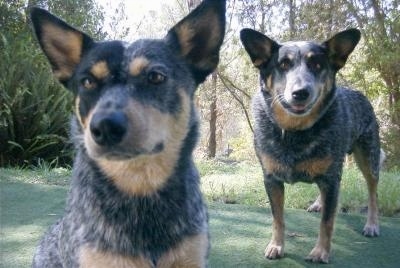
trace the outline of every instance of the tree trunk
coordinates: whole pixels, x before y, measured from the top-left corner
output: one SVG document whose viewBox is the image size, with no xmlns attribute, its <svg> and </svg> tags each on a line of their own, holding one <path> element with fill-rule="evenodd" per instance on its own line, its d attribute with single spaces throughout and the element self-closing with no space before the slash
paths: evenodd
<svg viewBox="0 0 400 268">
<path fill-rule="evenodd" d="M 289 38 L 292 40 L 295 36 L 295 0 L 289 0 Z"/>
<path fill-rule="evenodd" d="M 217 143 L 216 140 L 216 135 L 217 125 L 216 127 L 217 119 L 217 73 L 218 72 L 214 71 L 211 78 L 212 79 L 211 92 L 210 114 L 209 129 L 208 149 L 208 153 L 207 154 L 208 158 L 215 158 L 216 154 Z"/>
</svg>

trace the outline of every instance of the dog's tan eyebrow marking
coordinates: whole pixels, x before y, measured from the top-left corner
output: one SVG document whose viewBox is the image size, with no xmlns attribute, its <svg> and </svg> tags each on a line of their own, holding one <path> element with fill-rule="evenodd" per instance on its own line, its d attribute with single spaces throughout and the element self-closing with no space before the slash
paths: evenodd
<svg viewBox="0 0 400 268">
<path fill-rule="evenodd" d="M 307 59 L 314 57 L 316 54 L 312 51 L 308 52 L 307 52 L 305 56 L 307 57 L 305 58 L 309 58 Z"/>
<path fill-rule="evenodd" d="M 106 62 L 105 60 L 97 62 L 91 67 L 90 72 L 94 77 L 100 80 L 104 79 L 109 76 L 110 72 L 110 71 Z"/>
<path fill-rule="evenodd" d="M 293 53 L 288 53 L 285 55 L 287 59 L 292 60 L 290 61 L 294 60 L 295 56 Z"/>
<path fill-rule="evenodd" d="M 138 57 L 137 57 L 132 60 L 129 65 L 129 73 L 133 76 L 138 76 L 150 63 L 150 62 L 146 57 L 142 56 Z"/>
</svg>

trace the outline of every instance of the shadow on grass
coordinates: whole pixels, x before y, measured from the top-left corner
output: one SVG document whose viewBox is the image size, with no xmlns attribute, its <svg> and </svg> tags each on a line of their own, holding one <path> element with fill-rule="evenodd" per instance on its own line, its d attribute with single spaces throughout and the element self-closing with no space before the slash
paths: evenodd
<svg viewBox="0 0 400 268">
<path fill-rule="evenodd" d="M 212 246 L 210 260 L 210 267 L 315 267 L 320 265 L 305 262 L 304 258 L 314 246 L 317 238 L 320 218 L 318 214 L 310 214 L 305 211 L 289 209 L 285 211 L 286 226 L 285 239 L 285 257 L 279 260 L 266 260 L 263 256 L 265 247 L 271 236 L 271 214 L 270 209 L 239 205 L 228 205 L 213 203 L 209 205 Z M 365 215 L 353 215 L 339 214 L 336 221 L 330 263 L 323 267 L 397 267 L 400 260 L 400 255 L 392 253 L 397 251 L 400 238 L 400 219 L 394 218 L 381 218 L 381 236 L 377 238 L 367 238 L 360 235 L 366 219 Z"/>
<path fill-rule="evenodd" d="M 67 187 L 43 185 L 41 184 L 33 184 L 21 182 L 12 182 L 0 181 L 1 192 L 0 195 L 0 206 L 1 212 L 0 219 L 1 233 L 0 246 L 1 250 L 0 267 L 30 267 L 34 250 L 39 240 L 48 227 L 60 217 L 64 209 Z"/>
</svg>

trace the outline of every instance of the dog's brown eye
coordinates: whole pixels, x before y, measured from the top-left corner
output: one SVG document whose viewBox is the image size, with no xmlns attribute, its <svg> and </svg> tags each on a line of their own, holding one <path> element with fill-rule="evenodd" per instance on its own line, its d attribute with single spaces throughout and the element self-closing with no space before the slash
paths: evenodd
<svg viewBox="0 0 400 268">
<path fill-rule="evenodd" d="M 289 60 L 283 60 L 280 64 L 279 66 L 282 71 L 286 71 L 290 69 L 291 65 Z"/>
<path fill-rule="evenodd" d="M 166 78 L 167 77 L 163 74 L 159 72 L 158 72 L 153 71 L 149 73 L 147 78 L 149 83 L 153 84 L 158 85 L 165 82 Z"/>
<path fill-rule="evenodd" d="M 89 90 L 94 89 L 97 85 L 95 81 L 91 78 L 87 77 L 87 78 L 82 79 L 81 83 L 84 88 Z"/>
<path fill-rule="evenodd" d="M 308 63 L 308 67 L 312 70 L 317 72 L 321 70 L 321 63 L 316 61 L 311 61 Z"/>
</svg>

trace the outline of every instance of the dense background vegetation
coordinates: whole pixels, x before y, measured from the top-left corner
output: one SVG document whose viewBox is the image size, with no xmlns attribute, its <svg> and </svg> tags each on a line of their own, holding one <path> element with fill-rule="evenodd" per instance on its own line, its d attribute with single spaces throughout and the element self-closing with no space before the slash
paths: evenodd
<svg viewBox="0 0 400 268">
<path fill-rule="evenodd" d="M 197 103 L 202 121 L 202 136 L 196 155 L 210 158 L 225 156 L 239 160 L 254 159 L 252 143 L 252 118 L 250 108 L 251 97 L 258 88 L 258 77 L 238 39 L 238 31 L 244 27 L 254 28 L 280 41 L 305 38 L 323 41 L 334 33 L 350 27 L 358 27 L 362 32 L 362 40 L 346 66 L 339 75 L 338 84 L 355 87 L 367 94 L 374 106 L 380 122 L 382 143 L 388 156 L 387 167 L 396 167 L 400 158 L 400 10 L 398 0 L 340 0 L 318 1 L 314 0 L 296 1 L 257 0 L 249 1 L 229 0 L 228 5 L 228 18 L 227 33 L 218 70 L 203 84 L 198 92 Z M 71 151 L 68 142 L 68 124 L 71 111 L 71 95 L 52 79 L 49 66 L 34 40 L 27 16 L 28 6 L 37 5 L 44 7 L 98 39 L 107 38 L 118 38 L 131 41 L 139 36 L 162 37 L 168 28 L 201 1 L 191 0 L 159 1 L 161 7 L 141 16 L 139 20 L 132 22 L 133 14 L 127 15 L 126 1 L 108 1 L 105 5 L 95 1 L 71 0 L 67 1 L 55 0 L 0 0 L 0 166 L 37 165 L 43 161 L 57 165 L 70 165 Z"/>
</svg>

